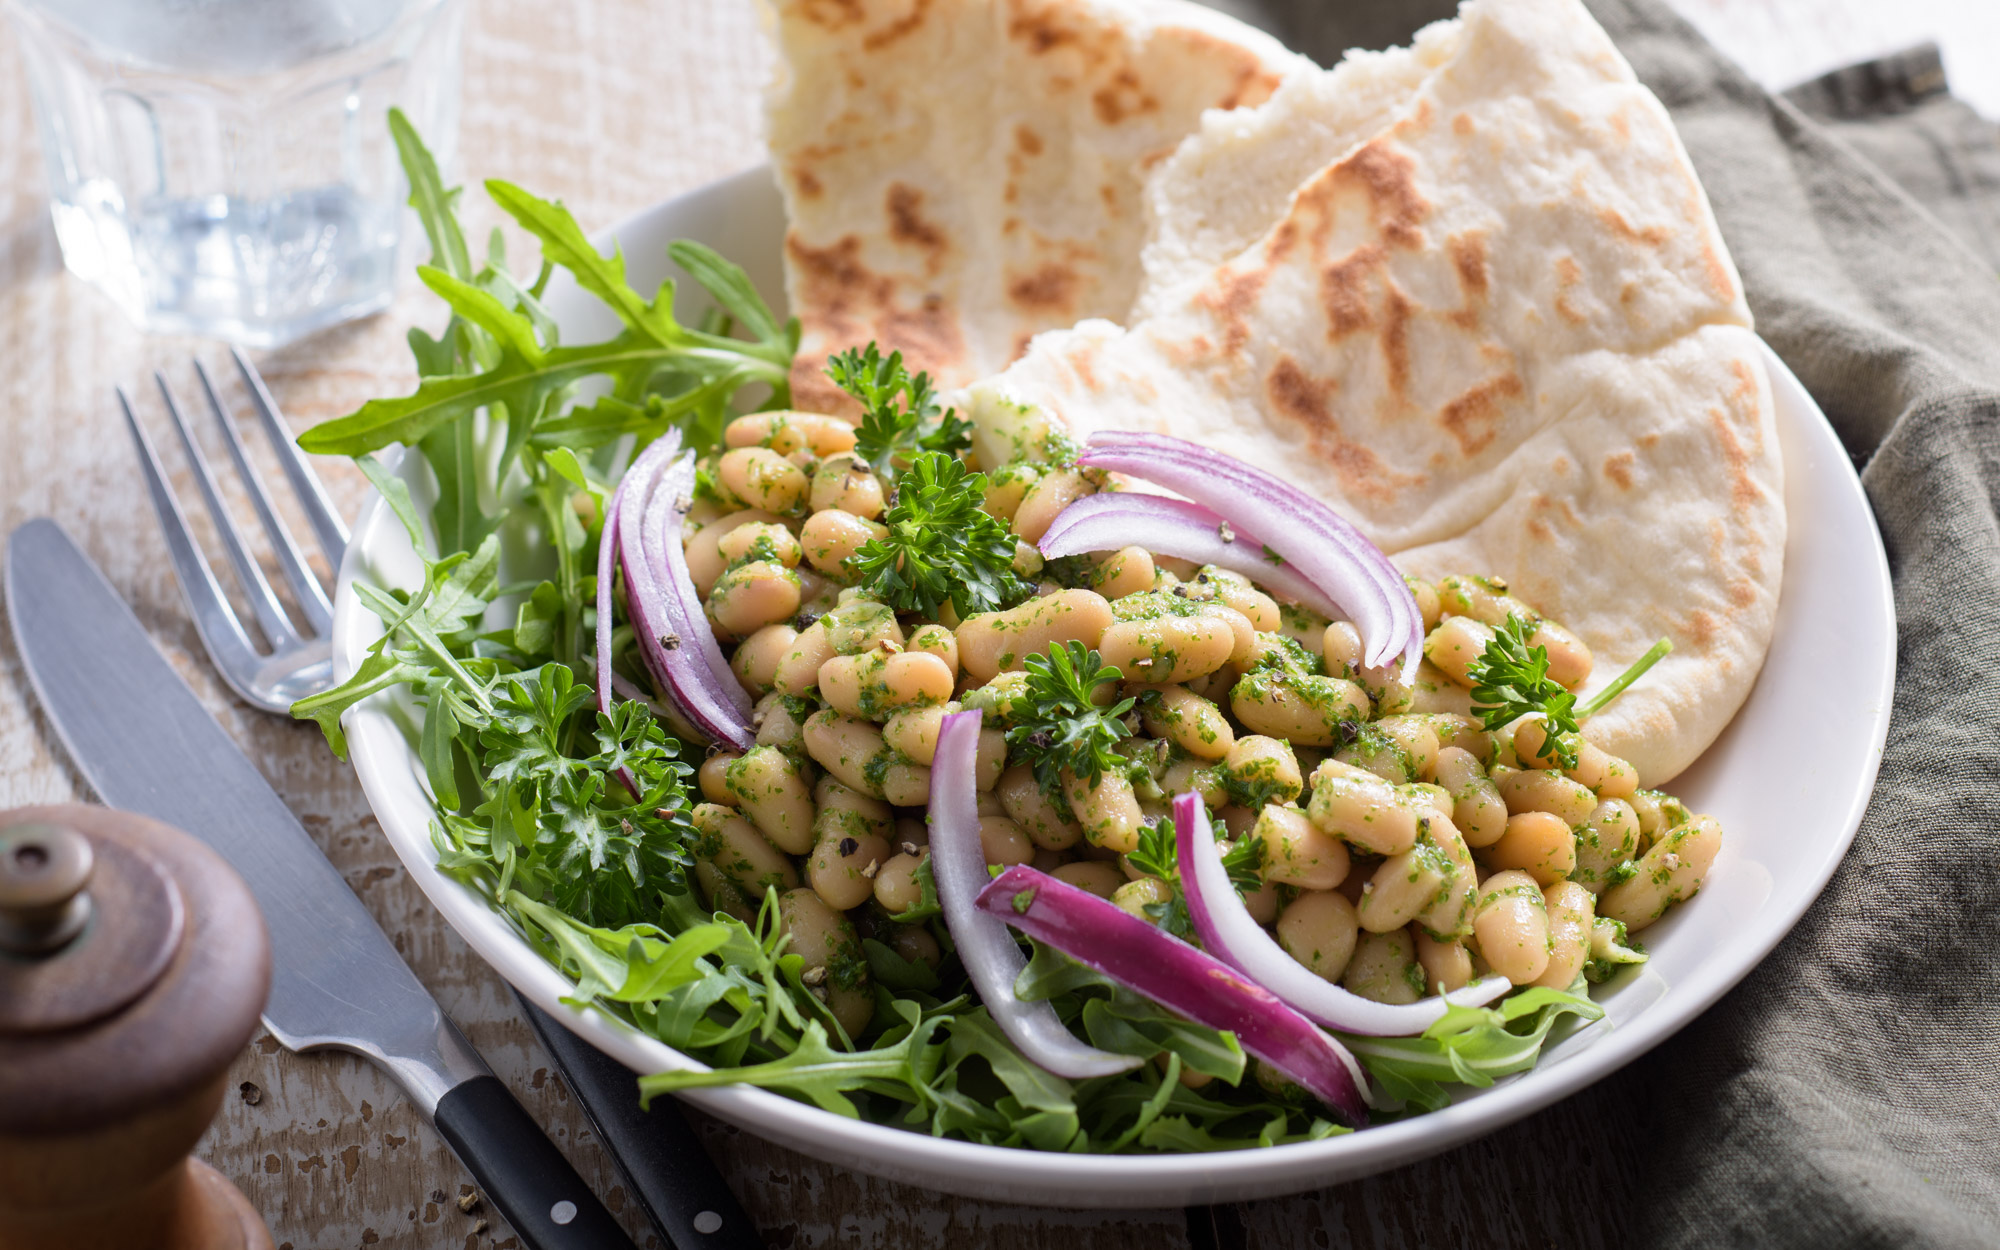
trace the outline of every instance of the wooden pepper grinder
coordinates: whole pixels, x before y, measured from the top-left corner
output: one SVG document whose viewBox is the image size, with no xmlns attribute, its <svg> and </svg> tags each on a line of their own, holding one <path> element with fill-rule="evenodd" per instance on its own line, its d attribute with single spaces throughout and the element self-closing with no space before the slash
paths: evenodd
<svg viewBox="0 0 2000 1250">
<path fill-rule="evenodd" d="M 259 1216 L 226 1177 L 188 1155 L 220 1107 L 229 1063 L 252 1036 L 269 987 L 269 948 L 262 917 L 245 883 L 203 843 L 156 821 L 101 807 L 53 806 L 0 812 L 0 1250 L 271 1250 L 271 1237 Z"/>
</svg>

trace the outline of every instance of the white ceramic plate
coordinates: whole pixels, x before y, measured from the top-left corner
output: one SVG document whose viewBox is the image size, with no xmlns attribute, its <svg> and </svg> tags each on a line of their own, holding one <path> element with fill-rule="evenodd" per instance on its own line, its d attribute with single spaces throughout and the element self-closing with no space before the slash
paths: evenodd
<svg viewBox="0 0 2000 1250">
<path fill-rule="evenodd" d="M 1209 1155 L 1081 1156 L 979 1146 L 850 1120 L 750 1087 L 693 1091 L 686 1098 L 727 1121 L 814 1156 L 891 1178 L 982 1198 L 1079 1207 L 1173 1206 L 1295 1192 L 1364 1176 L 1438 1152 L 1499 1128 L 1588 1085 L 1669 1037 L 1733 986 L 1783 938 L 1828 879 L 1853 837 L 1874 782 L 1888 721 L 1894 674 L 1894 615 L 1885 552 L 1857 477 L 1824 417 L 1782 362 L 1768 359 L 1785 459 L 1790 538 L 1775 642 L 1749 701 L 1715 745 L 1670 788 L 1725 827 L 1725 845 L 1700 895 L 1644 934 L 1652 960 L 1601 997 L 1608 1016 L 1552 1048 L 1536 1068 L 1428 1116 L 1315 1143 Z M 413 878 L 468 944 L 527 996 L 638 1073 L 686 1067 L 693 1061 L 611 1017 L 561 1004 L 571 985 L 478 896 L 437 872 L 430 830 L 431 810 L 411 743 L 409 710 L 380 697 L 354 709 L 346 719 L 356 770 L 380 823 Z M 782 307 L 782 204 L 767 171 L 759 168 L 641 213 L 607 234 L 621 243 L 634 287 L 646 291 L 674 272 L 664 253 L 672 238 L 699 238 L 744 266 L 774 307 Z M 341 575 L 335 618 L 334 664 L 345 677 L 381 630 L 349 589 L 354 577 L 409 587 L 421 574 L 403 532 L 377 500 L 363 514 Z M 610 335 L 611 313 L 559 280 L 548 300 L 568 342 Z"/>
</svg>

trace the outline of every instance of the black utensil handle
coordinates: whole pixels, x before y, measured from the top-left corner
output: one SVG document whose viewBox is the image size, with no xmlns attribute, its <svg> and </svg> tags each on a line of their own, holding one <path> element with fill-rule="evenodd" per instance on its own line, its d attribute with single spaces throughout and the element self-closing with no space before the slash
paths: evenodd
<svg viewBox="0 0 2000 1250">
<path fill-rule="evenodd" d="M 523 1010 L 624 1177 L 629 1191 L 634 1194 L 672 1250 L 764 1250 L 755 1224 L 743 1210 L 693 1128 L 684 1119 L 674 1098 L 654 1098 L 651 1112 L 640 1109 L 634 1072 L 580 1038 L 558 1020 L 521 998 Z"/>
<path fill-rule="evenodd" d="M 453 1087 L 440 1099 L 434 1118 L 437 1128 L 530 1250 L 634 1250 L 632 1241 L 551 1141 L 497 1077 L 483 1074 Z"/>
</svg>

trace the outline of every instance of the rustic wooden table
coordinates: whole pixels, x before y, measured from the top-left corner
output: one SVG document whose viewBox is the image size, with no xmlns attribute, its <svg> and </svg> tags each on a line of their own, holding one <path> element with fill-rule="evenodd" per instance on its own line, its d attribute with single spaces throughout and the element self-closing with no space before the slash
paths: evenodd
<svg viewBox="0 0 2000 1250">
<path fill-rule="evenodd" d="M 189 356 L 220 363 L 214 343 L 141 336 L 100 296 L 64 274 L 44 202 L 41 160 L 15 45 L 0 28 L 0 477 L 0 530 L 37 515 L 55 516 L 97 560 L 214 712 L 292 805 L 428 986 L 640 1240 L 655 1245 L 500 979 L 457 940 L 412 886 L 379 831 L 349 769 L 329 756 L 316 730 L 256 712 L 233 700 L 205 665 L 168 569 L 109 390 L 116 383 L 140 392 L 156 367 L 190 386 Z M 1062 1212 L 958 1199 L 873 1179 L 855 1168 L 815 1161 L 703 1119 L 699 1127 L 772 1246 L 1041 1246 L 1060 1241 L 1079 1250 L 1220 1246 L 1619 1245 L 1628 1166 L 1610 1145 L 1612 1129 L 1565 1104 L 1486 1141 L 1388 1175 L 1299 1197 L 1204 1211 Z M 468 182 L 500 174 L 564 199 L 586 225 L 598 225 L 758 160 L 758 92 L 766 62 L 748 2 L 703 0 L 485 0 L 470 8 L 460 166 Z M 518 1242 L 489 1207 L 459 1208 L 470 1181 L 447 1148 L 376 1069 L 344 1055 L 292 1056 L 263 1037 L 236 1061 L 232 1097 L 199 1152 L 247 1191 L 285 1250 L 513 1247 Z M 401 393 L 413 383 L 401 328 L 442 321 L 435 302 L 408 292 L 392 312 L 315 338 L 259 362 L 296 427 L 343 413 L 370 395 Z M 11 640 L 0 632 L 0 806 L 89 798 L 31 703 Z M 1712 27 L 1727 8 L 1776 9 L 1779 0 L 1679 0 Z M 322 467 L 350 516 L 363 497 L 359 474 L 332 462 Z M 481 238 L 496 214 L 473 193 L 467 211 Z"/>
</svg>

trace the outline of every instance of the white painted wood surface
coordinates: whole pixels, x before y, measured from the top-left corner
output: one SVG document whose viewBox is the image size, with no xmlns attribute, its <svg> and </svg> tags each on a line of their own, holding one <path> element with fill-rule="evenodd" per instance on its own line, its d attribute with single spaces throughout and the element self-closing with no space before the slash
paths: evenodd
<svg viewBox="0 0 2000 1250">
<path fill-rule="evenodd" d="M 420 898 L 380 836 L 349 770 L 331 758 L 316 732 L 233 702 L 203 662 L 142 499 L 131 451 L 113 411 L 111 386 L 140 391 L 156 367 L 190 388 L 189 353 L 220 363 L 214 345 L 137 334 L 103 298 L 64 275 L 44 205 L 40 157 L 14 42 L 0 29 L 0 501 L 0 529 L 51 514 L 94 556 L 213 711 L 283 794 L 453 1017 L 618 1211 L 630 1204 L 499 979 L 461 945 Z M 745 0 L 481 0 L 470 7 L 461 167 L 471 180 L 502 175 L 564 199 L 587 226 L 602 223 L 760 160 L 757 95 L 766 60 Z M 376 1070 L 346 1056 L 293 1057 L 266 1038 L 238 1060 L 231 1080 L 255 1089 L 230 1100 L 200 1151 L 247 1191 L 287 1250 L 515 1246 L 489 1206 L 462 1213 L 455 1201 L 469 1180 L 442 1143 Z M 1527 1126 L 1384 1178 L 1220 1213 L 1216 1242 L 1264 1246 L 1618 1245 L 1619 1197 L 1632 1182 L 1606 1127 L 1560 1106 Z M 706 1136 L 773 1246 L 1179 1247 L 1190 1242 L 1181 1212 L 1066 1213 L 945 1198 L 806 1159 L 711 1123 Z M 1993 92 L 1996 7 L 1929 0 L 1676 0 L 1676 4 L 1773 84 L 1930 35 L 1944 35 L 1953 72 L 1970 91 Z M 298 428 L 412 385 L 402 327 L 442 322 L 436 302 L 408 290 L 392 312 L 263 357 L 261 365 Z M 88 798 L 31 705 L 11 641 L 0 632 L 0 807 Z M 358 474 L 334 464 L 324 466 L 350 516 L 362 497 Z M 497 216 L 474 191 L 467 211 L 479 239 Z M 1563 1141 L 1555 1155 L 1529 1147 Z"/>
<path fill-rule="evenodd" d="M 2000 3 L 1985 0 L 1667 0 L 1678 11 L 1767 88 L 1782 89 L 1835 68 L 1932 40 L 1941 45 L 1946 73 L 1954 93 L 1992 120 L 2000 120 Z"/>
</svg>

